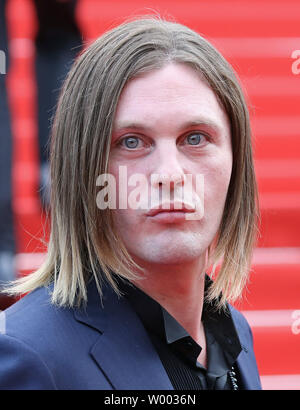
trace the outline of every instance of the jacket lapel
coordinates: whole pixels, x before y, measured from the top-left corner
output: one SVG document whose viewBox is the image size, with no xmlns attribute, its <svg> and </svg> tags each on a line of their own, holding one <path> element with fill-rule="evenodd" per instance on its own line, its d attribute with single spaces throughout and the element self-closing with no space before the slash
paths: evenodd
<svg viewBox="0 0 300 410">
<path fill-rule="evenodd" d="M 259 390 L 262 388 L 258 371 L 255 357 L 253 349 L 253 340 L 251 330 L 248 324 L 243 316 L 238 312 L 230 306 L 232 315 L 242 348 L 240 355 L 238 356 L 237 363 L 242 381 L 243 385 L 243 389 L 248 390 Z"/>
<path fill-rule="evenodd" d="M 245 346 L 242 351 L 238 358 L 237 363 L 242 380 L 243 385 L 243 389 L 248 390 L 261 390 L 261 384 L 259 376 L 257 369 L 255 365 L 255 359 L 253 353 L 249 351 L 245 351 Z"/>
<path fill-rule="evenodd" d="M 99 331 L 101 334 L 89 352 L 113 387 L 118 390 L 146 390 L 173 389 L 171 384 L 157 353 L 152 344 L 142 324 L 125 297 L 119 298 L 110 286 L 105 287 L 103 294 L 103 305 L 102 307 L 96 286 L 93 281 L 89 286 L 88 293 L 88 303 L 86 307 L 75 311 L 75 318 L 80 322 L 94 328 Z"/>
</svg>

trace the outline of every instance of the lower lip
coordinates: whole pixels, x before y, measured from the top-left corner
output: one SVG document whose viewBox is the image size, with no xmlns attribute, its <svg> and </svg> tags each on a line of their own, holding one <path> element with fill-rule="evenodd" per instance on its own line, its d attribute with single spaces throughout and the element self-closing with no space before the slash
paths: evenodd
<svg viewBox="0 0 300 410">
<path fill-rule="evenodd" d="M 187 221 L 186 215 L 189 213 L 185 212 L 178 212 L 175 211 L 171 212 L 160 212 L 153 216 L 149 216 L 150 219 L 156 222 L 167 223 L 178 223 L 182 222 Z"/>
</svg>

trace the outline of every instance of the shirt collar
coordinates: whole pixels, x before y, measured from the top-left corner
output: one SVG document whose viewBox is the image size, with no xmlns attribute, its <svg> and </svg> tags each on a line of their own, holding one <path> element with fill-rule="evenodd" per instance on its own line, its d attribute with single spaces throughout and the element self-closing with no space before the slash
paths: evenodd
<svg viewBox="0 0 300 410">
<path fill-rule="evenodd" d="M 129 300 L 141 320 L 147 331 L 157 336 L 168 344 L 173 345 L 187 344 L 191 345 L 189 349 L 183 349 L 192 352 L 190 360 L 194 361 L 197 357 L 201 350 L 201 346 L 198 345 L 176 319 L 171 315 L 157 302 L 138 288 L 126 280 L 121 283 L 121 290 Z M 216 341 L 223 351 L 229 366 L 234 363 L 242 349 L 231 315 L 229 308 L 227 307 L 223 310 L 218 310 L 215 303 L 210 303 L 205 300 L 203 306 L 202 318 L 204 325 L 206 336 L 207 344 L 212 345 Z M 205 286 L 205 293 L 213 281 L 206 275 Z"/>
<path fill-rule="evenodd" d="M 176 342 L 176 341 L 185 337 L 189 336 L 188 332 L 181 326 L 179 322 L 162 307 L 161 306 L 161 311 L 163 319 L 164 327 L 164 337 L 166 341 L 168 344 Z"/>
</svg>

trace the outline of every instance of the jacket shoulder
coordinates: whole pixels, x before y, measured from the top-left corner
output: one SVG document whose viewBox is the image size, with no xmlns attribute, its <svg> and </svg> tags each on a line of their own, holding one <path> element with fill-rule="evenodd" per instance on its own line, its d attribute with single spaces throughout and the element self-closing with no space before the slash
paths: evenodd
<svg viewBox="0 0 300 410">
<path fill-rule="evenodd" d="M 51 301 L 51 288 L 42 287 L 32 292 L 1 313 L 4 323 L 0 332 L 0 389 L 93 389 L 97 388 L 104 389 L 109 389 L 109 384 L 95 362 L 90 355 L 91 348 L 97 341 L 101 334 L 95 327 L 83 325 L 76 317 L 76 309 L 56 306 Z M 101 309 L 97 309 L 97 317 L 102 315 Z"/>
<path fill-rule="evenodd" d="M 51 289 L 46 287 L 41 287 L 31 292 L 15 303 L 3 312 L 5 315 L 5 333 L 10 336 L 19 338 L 24 341 L 36 338 L 40 339 L 44 331 L 50 334 L 53 327 L 57 327 L 57 322 L 62 320 L 63 317 L 67 317 L 71 314 L 70 310 L 57 307 L 51 301 Z"/>
<path fill-rule="evenodd" d="M 50 371 L 46 364 L 37 352 L 23 342 L 13 337 L 4 334 L 0 334 L 0 356 L 1 360 L 0 381 L 0 390 L 12 390 L 35 389 L 50 390 L 57 389 L 54 380 Z"/>
<path fill-rule="evenodd" d="M 55 389 L 55 383 L 48 367 L 42 356 L 36 347 L 34 341 L 43 338 L 44 329 L 50 321 L 53 309 L 50 300 L 50 294 L 46 288 L 39 288 L 18 301 L 0 314 L 2 323 L 0 338 L 0 358 L 1 362 L 0 379 L 0 389 Z"/>
</svg>

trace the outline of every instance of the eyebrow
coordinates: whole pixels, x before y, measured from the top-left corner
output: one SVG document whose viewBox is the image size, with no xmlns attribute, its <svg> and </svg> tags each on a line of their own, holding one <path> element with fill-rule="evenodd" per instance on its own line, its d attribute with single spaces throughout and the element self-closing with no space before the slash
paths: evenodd
<svg viewBox="0 0 300 410">
<path fill-rule="evenodd" d="M 192 127 L 200 126 L 204 126 L 213 130 L 214 132 L 219 133 L 221 132 L 221 125 L 214 121 L 208 118 L 201 118 L 197 119 L 194 119 L 186 122 L 180 125 L 180 130 L 183 130 Z M 151 126 L 146 125 L 142 123 L 138 123 L 137 121 L 128 121 L 124 120 L 126 121 L 120 121 L 118 124 L 117 122 L 114 128 L 113 127 L 113 132 L 120 132 L 120 131 L 128 129 L 139 130 L 151 131 Z"/>
</svg>

